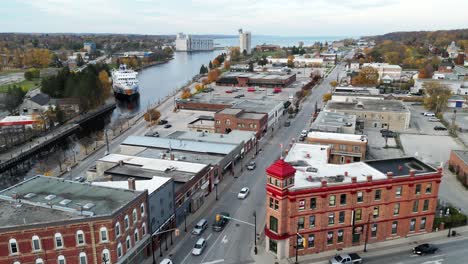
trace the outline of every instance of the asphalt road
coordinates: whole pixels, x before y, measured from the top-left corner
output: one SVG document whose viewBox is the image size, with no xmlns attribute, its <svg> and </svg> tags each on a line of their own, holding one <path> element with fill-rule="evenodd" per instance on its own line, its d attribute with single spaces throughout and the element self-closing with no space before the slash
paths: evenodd
<svg viewBox="0 0 468 264">
<path fill-rule="evenodd" d="M 260 233 L 265 224 L 265 203 L 266 191 L 265 186 L 266 180 L 265 169 L 281 155 L 279 145 L 288 146 L 292 138 L 297 138 L 301 131 L 309 126 L 316 101 L 320 108 L 322 101 L 322 95 L 330 91 L 330 81 L 336 80 L 338 71 L 344 68 L 340 65 L 332 71 L 330 75 L 317 87 L 313 89 L 311 94 L 303 104 L 300 112 L 291 122 L 291 127 L 281 127 L 273 136 L 267 135 L 267 143 L 262 146 L 263 151 L 256 157 L 257 167 L 253 172 L 245 170 L 233 183 L 227 191 L 220 195 L 219 201 L 215 203 L 204 217 L 209 223 L 209 228 L 200 235 L 207 240 L 207 246 L 201 256 L 192 256 L 191 251 L 198 237 L 190 234 L 186 235 L 175 247 L 175 253 L 172 257 L 174 263 L 187 264 L 210 263 L 208 264 L 223 263 L 254 263 L 251 255 L 254 245 L 254 226 L 232 220 L 222 232 L 214 232 L 211 227 L 217 213 L 228 212 L 233 218 L 253 224 L 253 211 L 257 213 L 257 233 Z M 251 191 L 250 195 L 244 200 L 237 200 L 237 192 L 243 187 L 249 187 Z"/>
<path fill-rule="evenodd" d="M 391 254 L 383 255 L 365 259 L 365 264 L 380 264 L 384 263 L 401 264 L 459 264 L 468 263 L 466 256 L 466 250 L 468 247 L 468 239 L 464 239 L 462 240 L 450 241 L 446 243 L 434 243 L 439 249 L 435 254 L 431 254 L 420 256 L 412 254 L 410 247 L 407 252 L 396 252 Z"/>
</svg>

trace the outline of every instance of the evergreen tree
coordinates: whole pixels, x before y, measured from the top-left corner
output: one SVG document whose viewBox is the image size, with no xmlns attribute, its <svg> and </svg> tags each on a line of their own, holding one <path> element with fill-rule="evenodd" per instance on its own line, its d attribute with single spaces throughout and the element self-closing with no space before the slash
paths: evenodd
<svg viewBox="0 0 468 264">
<path fill-rule="evenodd" d="M 211 60 L 209 63 L 209 68 L 210 70 L 213 69 L 213 65 Z"/>
</svg>

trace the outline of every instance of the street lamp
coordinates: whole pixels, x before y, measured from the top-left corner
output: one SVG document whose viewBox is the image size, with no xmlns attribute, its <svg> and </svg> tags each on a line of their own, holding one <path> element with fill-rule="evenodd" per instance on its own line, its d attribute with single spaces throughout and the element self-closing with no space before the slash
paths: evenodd
<svg viewBox="0 0 468 264">
<path fill-rule="evenodd" d="M 107 264 L 109 260 L 109 259 L 106 258 L 106 254 L 103 254 L 102 259 L 104 263 L 105 264 Z"/>
<path fill-rule="evenodd" d="M 215 180 L 215 184 L 214 182 L 215 188 L 216 198 L 215 198 L 217 202 L 218 198 L 218 180 Z"/>
<path fill-rule="evenodd" d="M 256 213 L 254 210 L 253 214 L 254 220 L 254 245 L 255 245 L 254 249 L 254 253 L 256 256 L 258 251 L 257 246 L 257 236 L 256 221 Z"/>
</svg>

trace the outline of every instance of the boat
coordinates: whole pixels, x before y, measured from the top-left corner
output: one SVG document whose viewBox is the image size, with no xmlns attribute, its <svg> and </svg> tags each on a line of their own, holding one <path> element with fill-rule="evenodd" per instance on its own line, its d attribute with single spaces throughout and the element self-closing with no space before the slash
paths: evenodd
<svg viewBox="0 0 468 264">
<path fill-rule="evenodd" d="M 121 64 L 118 69 L 114 69 L 112 72 L 112 79 L 113 83 L 112 86 L 114 93 L 115 97 L 134 97 L 139 96 L 139 86 L 137 77 L 138 73 L 131 69 L 127 68 L 127 65 Z"/>
</svg>

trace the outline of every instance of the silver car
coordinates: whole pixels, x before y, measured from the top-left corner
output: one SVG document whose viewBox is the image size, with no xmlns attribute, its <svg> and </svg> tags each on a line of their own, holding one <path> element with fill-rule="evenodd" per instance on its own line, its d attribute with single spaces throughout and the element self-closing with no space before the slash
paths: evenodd
<svg viewBox="0 0 468 264">
<path fill-rule="evenodd" d="M 200 238 L 196 243 L 194 246 L 194 248 L 192 250 L 192 255 L 198 256 L 202 254 L 206 246 L 206 240 L 204 238 Z"/>
</svg>

